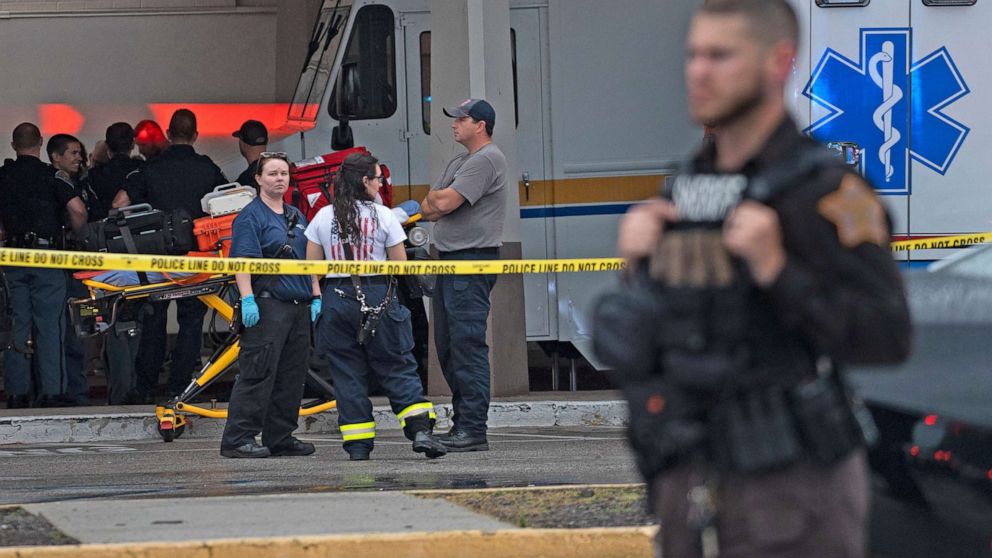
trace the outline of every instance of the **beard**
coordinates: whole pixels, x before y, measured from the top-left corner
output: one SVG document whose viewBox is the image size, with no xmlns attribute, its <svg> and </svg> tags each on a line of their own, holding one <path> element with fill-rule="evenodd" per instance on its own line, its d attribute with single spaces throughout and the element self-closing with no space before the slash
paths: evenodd
<svg viewBox="0 0 992 558">
<path fill-rule="evenodd" d="M 725 108 L 717 114 L 707 118 L 703 119 L 700 123 L 707 127 L 716 128 L 723 127 L 734 123 L 749 114 L 764 102 L 765 98 L 764 92 L 760 82 L 756 82 L 751 89 L 736 98 Z"/>
</svg>

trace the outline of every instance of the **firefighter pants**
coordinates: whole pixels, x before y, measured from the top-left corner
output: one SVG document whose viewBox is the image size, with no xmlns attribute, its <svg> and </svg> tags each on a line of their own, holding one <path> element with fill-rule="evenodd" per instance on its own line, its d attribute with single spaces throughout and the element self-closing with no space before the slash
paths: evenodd
<svg viewBox="0 0 992 558">
<path fill-rule="evenodd" d="M 497 275 L 442 275 L 437 278 L 432 304 L 434 319 L 434 339 L 442 372 L 452 392 L 453 421 L 455 429 L 463 430 L 471 434 L 485 436 L 487 431 L 487 422 L 491 391 L 489 349 L 486 339 L 487 320 L 490 309 L 490 294 L 496 282 Z M 495 259 L 497 255 L 486 252 L 461 251 L 453 254 L 442 254 L 440 259 Z"/>
<path fill-rule="evenodd" d="M 323 305 L 317 332 L 317 351 L 328 359 L 337 399 L 339 422 L 346 452 L 372 449 L 375 436 L 375 425 L 368 393 L 369 378 L 373 376 L 384 391 L 408 438 L 416 432 L 407 428 L 407 420 L 422 415 L 434 418 L 433 406 L 425 399 L 412 350 L 414 345 L 410 311 L 393 298 L 380 320 L 373 338 L 364 345 L 358 344 L 357 337 L 362 318 L 359 302 L 355 298 L 355 290 L 349 278 L 325 280 L 322 296 Z M 383 301 L 387 288 L 384 277 L 363 278 L 362 287 L 368 306 L 375 307 Z M 427 421 L 416 420 L 417 425 L 426 425 Z M 344 298 L 334 290 L 344 292 Z"/>
</svg>

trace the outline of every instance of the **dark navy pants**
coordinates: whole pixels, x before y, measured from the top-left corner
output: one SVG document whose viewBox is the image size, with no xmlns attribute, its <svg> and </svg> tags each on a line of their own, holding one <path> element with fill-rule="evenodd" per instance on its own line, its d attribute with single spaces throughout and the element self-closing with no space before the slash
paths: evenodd
<svg viewBox="0 0 992 558">
<path fill-rule="evenodd" d="M 67 314 L 64 320 L 65 325 L 64 342 L 66 380 L 65 398 L 76 405 L 89 405 L 89 387 L 86 372 L 86 347 L 84 341 L 76 336 L 75 329 Z M 83 283 L 73 277 L 74 271 L 65 271 L 67 302 L 69 298 L 89 298 L 89 292 Z"/>
<path fill-rule="evenodd" d="M 181 393 L 188 385 L 193 374 L 199 371 L 202 365 L 201 352 L 203 321 L 208 308 L 196 297 L 176 301 L 179 329 L 174 350 L 168 388 L 171 395 Z M 139 352 L 135 365 L 137 377 L 136 385 L 138 390 L 147 393 L 155 393 L 158 385 L 158 381 L 167 348 L 167 321 L 169 301 L 148 303 L 153 307 L 153 312 L 145 316 L 142 322 L 142 332 Z"/>
<path fill-rule="evenodd" d="M 32 385 L 32 356 L 39 375 L 35 391 L 38 396 L 56 396 L 64 393 L 66 386 L 63 345 L 66 315 L 66 280 L 63 270 L 20 267 L 5 267 L 4 271 L 8 282 L 13 316 L 13 348 L 4 352 L 4 377 L 5 391 L 8 396 L 21 396 L 30 394 Z M 33 355 L 27 352 L 27 341 L 30 336 L 34 340 Z"/>
<path fill-rule="evenodd" d="M 358 447 L 372 448 L 375 435 L 375 425 L 368 393 L 368 379 L 372 374 L 386 393 L 392 409 L 406 429 L 406 419 L 421 415 L 434 418 L 433 407 L 424 396 L 422 384 L 417 373 L 417 363 L 412 353 L 414 344 L 410 311 L 394 298 L 379 322 L 375 336 L 365 345 L 358 344 L 357 337 L 362 316 L 359 303 L 354 299 L 355 290 L 349 278 L 337 284 L 325 285 L 322 294 L 322 312 L 318 322 L 317 351 L 328 358 L 337 400 L 339 423 L 344 441 L 344 448 L 349 451 Z M 361 284 L 368 306 L 376 306 L 382 301 L 386 291 L 386 285 L 377 277 L 378 283 L 370 284 L 367 279 Z M 335 287 L 345 293 L 346 299 L 335 292 Z M 412 434 L 405 430 L 408 437 Z"/>
<path fill-rule="evenodd" d="M 490 309 L 490 295 L 496 281 L 496 275 L 438 275 L 432 302 L 434 321 L 434 340 L 443 374 L 452 392 L 453 422 L 455 428 L 477 435 L 485 435 L 487 431 L 487 421 L 490 398 L 490 374 L 489 349 L 486 339 L 487 319 Z M 497 254 L 466 252 L 451 254 L 442 254 L 440 259 L 453 260 L 469 260 L 498 259 Z"/>
<path fill-rule="evenodd" d="M 272 298 L 257 298 L 260 321 L 252 328 L 244 328 L 240 337 L 239 373 L 232 392 L 221 448 L 235 448 L 252 441 L 257 434 L 261 433 L 263 445 L 275 451 L 292 443 L 291 434 L 298 426 L 299 409 L 305 382 L 310 342 L 309 304 L 280 301 Z"/>
</svg>

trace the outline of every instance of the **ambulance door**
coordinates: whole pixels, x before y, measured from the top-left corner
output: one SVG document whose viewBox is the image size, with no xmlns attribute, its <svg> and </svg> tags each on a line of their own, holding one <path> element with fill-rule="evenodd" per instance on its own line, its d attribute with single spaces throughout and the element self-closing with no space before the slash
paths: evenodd
<svg viewBox="0 0 992 558">
<path fill-rule="evenodd" d="M 548 144 L 550 123 L 548 80 L 548 55 L 546 34 L 547 22 L 547 8 L 511 8 L 511 42 L 515 80 L 517 141 L 519 170 L 522 253 L 523 259 L 544 259 L 555 256 L 548 248 L 554 245 L 553 221 L 549 211 L 554 207 L 553 184 L 547 171 L 551 166 L 549 159 L 551 150 Z M 527 334 L 529 340 L 558 338 L 557 299 L 553 274 L 524 274 Z"/>
<path fill-rule="evenodd" d="M 914 90 L 913 155 L 913 191 L 910 208 L 913 235 L 942 235 L 992 231 L 992 199 L 988 187 L 988 158 L 992 127 L 992 114 L 985 103 L 992 99 L 987 92 L 992 84 L 988 55 L 992 50 L 992 35 L 987 31 L 992 18 L 992 4 L 983 0 L 975 2 L 928 0 L 911 0 L 911 19 L 913 26 L 913 55 L 914 75 L 918 76 Z M 914 259 L 936 259 L 950 254 L 949 250 L 913 252 Z"/>
<path fill-rule="evenodd" d="M 406 143 L 402 141 L 407 119 L 407 103 L 401 97 L 406 88 L 402 47 L 397 48 L 397 43 L 402 37 L 396 13 L 391 6 L 383 4 L 369 4 L 357 7 L 340 65 L 336 73 L 325 109 L 329 122 L 322 127 L 324 132 L 308 135 L 327 144 L 311 145 L 308 140 L 307 155 L 311 156 L 349 147 L 349 142 L 356 146 L 365 146 L 390 170 L 392 184 L 407 184 L 409 179 Z M 348 139 L 342 123 L 347 120 L 353 142 L 343 141 Z"/>
<path fill-rule="evenodd" d="M 547 213 L 552 201 L 552 184 L 546 173 L 550 151 L 546 132 L 549 126 L 547 89 L 546 8 L 521 8 L 511 10 L 511 53 L 516 101 L 514 115 L 498 115 L 497 126 L 516 125 L 520 176 L 508 177 L 509 186 L 519 190 L 522 220 L 521 224 L 522 256 L 527 259 L 544 259 L 549 257 L 548 245 L 553 242 Z M 394 194 L 400 199 L 410 197 L 419 201 L 437 177 L 430 174 L 429 163 L 431 133 L 452 134 L 447 121 L 436 123 L 436 130 L 432 130 L 430 118 L 431 93 L 430 72 L 431 45 L 430 14 L 425 12 L 402 13 L 399 20 L 405 46 L 406 126 L 401 133 L 408 151 L 410 186 L 395 182 Z M 550 274 L 528 274 L 523 277 L 528 339 L 548 339 L 557 336 L 556 304 Z"/>
<path fill-rule="evenodd" d="M 808 133 L 822 142 L 852 142 L 861 148 L 860 171 L 872 181 L 893 218 L 895 235 L 905 235 L 910 231 L 909 196 L 912 190 L 910 151 L 910 123 L 911 91 L 909 76 L 912 62 L 909 0 L 810 0 L 809 79 L 799 93 L 809 101 Z"/>
</svg>

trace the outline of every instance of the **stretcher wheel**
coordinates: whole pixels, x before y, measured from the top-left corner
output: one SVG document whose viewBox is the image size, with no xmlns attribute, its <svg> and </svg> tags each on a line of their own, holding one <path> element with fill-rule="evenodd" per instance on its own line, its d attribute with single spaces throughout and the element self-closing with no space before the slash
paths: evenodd
<svg viewBox="0 0 992 558">
<path fill-rule="evenodd" d="M 170 408 L 157 407 L 156 412 L 159 420 L 158 431 L 164 442 L 172 442 L 177 436 L 177 428 L 178 424 L 177 417 L 174 410 Z"/>
<path fill-rule="evenodd" d="M 181 415 L 177 415 L 175 424 L 173 429 L 174 435 L 174 439 L 180 438 L 183 434 L 185 430 L 187 419 Z"/>
</svg>

